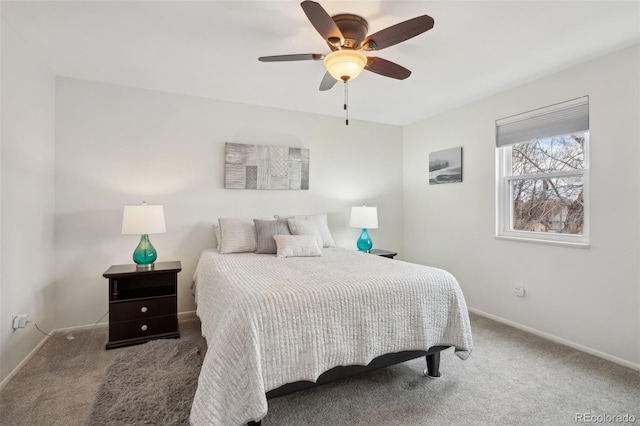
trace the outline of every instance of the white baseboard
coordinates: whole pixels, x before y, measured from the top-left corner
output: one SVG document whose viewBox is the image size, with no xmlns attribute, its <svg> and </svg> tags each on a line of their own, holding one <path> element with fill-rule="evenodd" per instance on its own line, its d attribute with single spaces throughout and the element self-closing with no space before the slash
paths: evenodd
<svg viewBox="0 0 640 426">
<path fill-rule="evenodd" d="M 196 311 L 188 311 L 184 312 L 179 312 L 178 315 L 178 320 L 185 320 L 196 319 L 197 317 Z"/>
<path fill-rule="evenodd" d="M 53 330 L 47 335 L 40 342 L 0 383 L 0 390 L 2 390 L 6 385 L 26 364 L 38 351 L 52 335 L 60 333 L 69 333 L 74 331 L 78 331 L 96 328 L 101 328 L 108 327 L 109 323 L 107 322 L 101 322 L 99 323 L 59 328 Z M 178 312 L 178 320 L 184 320 L 182 321 L 192 320 L 197 318 L 196 311 Z"/>
<path fill-rule="evenodd" d="M 55 329 L 50 333 L 52 334 L 63 333 L 69 333 L 69 332 L 85 330 L 95 328 L 101 328 L 108 327 L 108 322 L 102 322 L 100 323 L 83 325 L 67 327 Z"/>
<path fill-rule="evenodd" d="M 538 330 L 503 318 L 468 306 L 469 311 L 476 314 L 496 321 L 530 333 L 538 336 L 590 354 L 629 368 L 640 371 L 640 365 L 614 356 L 576 343 Z"/>
<path fill-rule="evenodd" d="M 96 328 L 107 327 L 109 325 L 108 321 L 92 324 L 82 325 L 55 329 L 49 334 L 60 333 L 64 333 L 89 329 L 96 327 Z M 179 312 L 177 315 L 179 320 L 186 320 L 193 319 L 197 318 L 196 311 L 187 311 L 183 312 Z"/>
<path fill-rule="evenodd" d="M 28 355 L 0 382 L 0 390 L 2 390 L 10 381 L 17 374 L 48 340 L 50 336 L 45 336 Z"/>
</svg>

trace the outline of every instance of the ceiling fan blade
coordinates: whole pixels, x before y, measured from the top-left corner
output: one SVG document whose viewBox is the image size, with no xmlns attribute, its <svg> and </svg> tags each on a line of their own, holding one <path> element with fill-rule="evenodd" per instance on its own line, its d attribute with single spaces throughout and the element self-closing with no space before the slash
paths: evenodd
<svg viewBox="0 0 640 426">
<path fill-rule="evenodd" d="M 362 43 L 363 49 L 367 51 L 380 50 L 394 45 L 409 39 L 433 28 L 434 24 L 434 19 L 427 15 L 424 15 L 402 22 L 377 32 L 367 37 Z"/>
<path fill-rule="evenodd" d="M 344 38 L 340 30 L 334 21 L 320 4 L 314 1 L 306 0 L 301 3 L 301 6 L 307 17 L 311 23 L 321 36 L 330 44 L 337 47 L 342 45 L 344 42 Z"/>
<path fill-rule="evenodd" d="M 324 59 L 324 54 L 290 54 L 288 55 L 283 55 L 269 56 L 259 57 L 258 60 L 262 62 L 274 62 L 291 61 L 314 60 L 320 60 Z"/>
<path fill-rule="evenodd" d="M 372 72 L 388 77 L 400 80 L 403 80 L 407 78 L 411 75 L 411 71 L 397 64 L 387 60 L 380 58 L 376 57 L 368 56 L 368 60 L 366 66 L 365 64 L 365 69 Z"/>
<path fill-rule="evenodd" d="M 319 89 L 321 91 L 325 91 L 330 89 L 336 84 L 337 80 L 327 71 L 324 76 L 321 82 Z"/>
</svg>

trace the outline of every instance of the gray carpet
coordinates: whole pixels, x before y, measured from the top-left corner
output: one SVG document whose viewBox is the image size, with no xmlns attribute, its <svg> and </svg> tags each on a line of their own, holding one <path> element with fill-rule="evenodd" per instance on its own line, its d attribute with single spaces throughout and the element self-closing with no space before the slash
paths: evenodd
<svg viewBox="0 0 640 426">
<path fill-rule="evenodd" d="M 369 426 L 480 425 L 492 426 L 501 425 L 576 425 L 576 415 L 582 413 L 594 415 L 633 415 L 640 424 L 640 372 L 627 368 L 476 315 L 471 315 L 474 344 L 474 350 L 468 360 L 462 362 L 450 349 L 443 352 L 441 358 L 442 379 L 431 379 L 423 376 L 422 372 L 426 366 L 424 359 L 414 360 L 399 365 L 269 401 L 269 412 L 263 422 L 263 426 L 288 425 L 328 426 L 332 425 Z"/>
<path fill-rule="evenodd" d="M 162 339 L 129 348 L 120 353 L 106 372 L 96 396 L 85 425 L 90 426 L 104 425 L 109 426 L 142 424 L 147 425 L 189 425 L 189 415 L 196 388 L 201 365 L 201 359 L 196 346 L 186 341 Z"/>
<path fill-rule="evenodd" d="M 424 360 L 417 360 L 272 400 L 269 404 L 269 412 L 263 422 L 263 426 L 340 425 L 418 426 L 431 425 L 574 425 L 584 423 L 576 420 L 576 414 L 605 415 L 633 415 L 640 424 L 640 372 L 627 368 L 476 315 L 471 315 L 475 349 L 468 360 L 462 362 L 449 349 L 442 354 L 441 367 L 443 378 L 434 380 L 423 377 Z M 75 333 L 75 340 L 67 340 L 63 334 L 50 339 L 23 369 L 0 393 L 0 424 L 10 426 L 83 425 L 104 375 L 117 356 L 129 348 L 105 351 L 106 329 L 97 329 L 90 332 Z M 180 323 L 181 341 L 189 341 L 204 350 L 205 344 L 200 335 L 198 321 Z"/>
<path fill-rule="evenodd" d="M 106 371 L 120 353 L 127 351 L 129 348 L 105 350 L 105 344 L 108 338 L 108 329 L 104 327 L 97 327 L 90 330 L 54 334 L 39 350 L 20 371 L 0 392 L 0 426 L 79 426 L 84 424 Z M 188 341 L 199 347 L 201 351 L 206 350 L 206 344 L 200 333 L 200 322 L 196 319 L 179 320 L 180 341 Z"/>
</svg>

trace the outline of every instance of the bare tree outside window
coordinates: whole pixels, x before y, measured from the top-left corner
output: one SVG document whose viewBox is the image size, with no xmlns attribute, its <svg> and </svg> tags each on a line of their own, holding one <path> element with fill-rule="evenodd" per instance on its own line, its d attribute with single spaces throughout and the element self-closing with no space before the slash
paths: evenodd
<svg viewBox="0 0 640 426">
<path fill-rule="evenodd" d="M 511 146 L 511 176 L 509 180 L 511 199 L 511 229 L 522 231 L 555 233 L 579 235 L 583 233 L 584 225 L 584 190 L 585 146 L 586 132 L 515 144 Z"/>
</svg>

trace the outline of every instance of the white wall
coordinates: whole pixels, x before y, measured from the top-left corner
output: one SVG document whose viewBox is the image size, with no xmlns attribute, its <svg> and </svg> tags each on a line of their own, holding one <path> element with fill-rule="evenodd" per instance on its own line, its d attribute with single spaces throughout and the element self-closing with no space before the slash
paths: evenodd
<svg viewBox="0 0 640 426">
<path fill-rule="evenodd" d="M 11 325 L 11 316 L 25 313 L 44 330 L 52 330 L 54 323 L 53 288 L 54 236 L 54 138 L 55 116 L 54 111 L 55 77 L 30 51 L 19 36 L 3 20 L 1 47 L 2 56 L 1 77 L 2 99 L 1 103 L 2 115 L 0 170 L 1 181 L 0 236 L 0 380 L 1 383 L 44 337 L 31 325 L 13 332 Z"/>
<path fill-rule="evenodd" d="M 140 237 L 120 235 L 123 205 L 145 201 L 164 205 L 168 233 L 149 236 L 159 255 L 158 260 L 182 260 L 183 270 L 179 275 L 179 312 L 195 310 L 189 286 L 201 250 L 213 244 L 212 224 L 220 217 L 272 218 L 274 214 L 283 215 L 328 212 L 330 227 L 338 245 L 354 249 L 359 230 L 347 227 L 350 206 L 364 203 L 378 207 L 380 229 L 370 231 L 375 247 L 399 250 L 402 238 L 401 214 L 402 206 L 402 128 L 351 120 L 348 128 L 341 119 L 74 80 L 58 77 L 56 91 L 56 324 L 61 327 L 95 323 L 107 310 L 107 281 L 101 274 L 112 264 L 132 263 L 131 255 Z M 310 191 L 224 190 L 224 142 L 302 147 L 310 149 Z"/>
<path fill-rule="evenodd" d="M 432 118 L 404 127 L 404 252 L 408 260 L 447 268 L 458 278 L 470 307 L 566 341 L 580 347 L 640 366 L 640 196 L 639 152 L 640 132 L 638 121 L 640 114 L 640 47 L 636 46 Z M 499 240 L 495 240 L 495 120 L 584 95 L 590 95 L 591 248 L 581 249 Z M 430 152 L 463 145 L 464 183 L 428 186 L 428 156 Z M 513 293 L 514 286 L 524 286 L 527 292 L 526 298 L 516 298 Z"/>
</svg>

